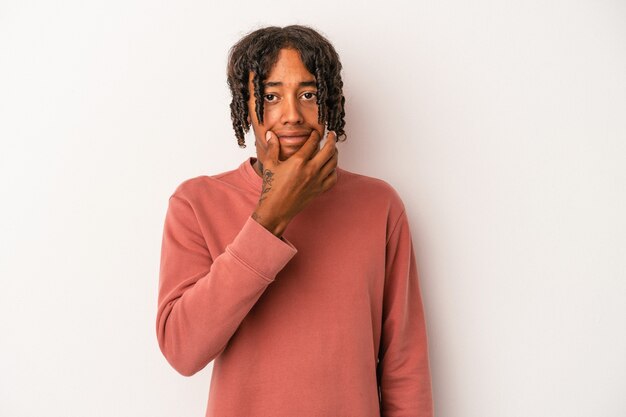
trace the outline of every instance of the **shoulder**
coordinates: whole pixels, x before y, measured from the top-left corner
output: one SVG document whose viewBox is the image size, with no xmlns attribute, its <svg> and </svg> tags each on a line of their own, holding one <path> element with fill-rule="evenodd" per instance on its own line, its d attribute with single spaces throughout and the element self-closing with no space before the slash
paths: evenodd
<svg viewBox="0 0 626 417">
<path fill-rule="evenodd" d="M 401 196 L 393 185 L 383 179 L 358 173 L 341 168 L 338 168 L 340 172 L 342 188 L 346 188 L 348 190 L 352 190 L 357 193 L 368 195 L 371 198 L 381 199 L 386 201 L 390 204 L 401 207 L 401 209 L 404 209 L 404 205 Z"/>
<path fill-rule="evenodd" d="M 358 173 L 338 167 L 340 176 L 340 189 L 342 193 L 346 193 L 357 199 L 361 202 L 364 200 L 370 204 L 378 205 L 381 209 L 386 210 L 390 217 L 397 219 L 401 213 L 405 211 L 405 205 L 399 193 L 393 185 L 383 179 Z"/>
<path fill-rule="evenodd" d="M 189 201 L 195 200 L 199 198 L 219 194 L 223 192 L 230 191 L 236 186 L 235 176 L 237 169 L 231 170 L 212 175 L 200 175 L 184 179 L 178 183 L 170 194 L 170 198 L 175 197 Z"/>
<path fill-rule="evenodd" d="M 204 191 L 207 187 L 207 180 L 208 176 L 203 175 L 199 175 L 194 177 L 188 178 L 181 181 L 176 185 L 173 191 L 170 195 L 170 199 L 173 198 L 179 198 L 185 200 L 192 200 L 194 196 Z"/>
</svg>

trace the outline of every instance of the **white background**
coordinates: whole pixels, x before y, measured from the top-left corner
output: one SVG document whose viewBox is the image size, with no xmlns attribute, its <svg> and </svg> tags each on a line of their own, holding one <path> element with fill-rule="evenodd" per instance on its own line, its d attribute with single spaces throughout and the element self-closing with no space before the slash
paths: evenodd
<svg viewBox="0 0 626 417">
<path fill-rule="evenodd" d="M 409 212 L 427 317 L 437 417 L 621 417 L 626 415 L 626 59 L 626 3 L 617 0 L 421 1 L 387 1 L 369 5 L 356 1 L 276 2 L 126 1 L 16 1 L 0 1 L 0 257 L 0 416 L 204 416 L 211 366 L 190 378 L 176 374 L 158 349 L 155 325 L 160 243 L 168 197 L 183 179 L 234 169 L 255 150 L 249 133 L 247 149 L 238 148 L 231 125 L 225 69 L 228 48 L 250 30 L 267 25 L 308 24 L 332 40 L 344 64 L 348 141 L 339 145 L 342 168 L 388 180 L 400 193 Z"/>
</svg>

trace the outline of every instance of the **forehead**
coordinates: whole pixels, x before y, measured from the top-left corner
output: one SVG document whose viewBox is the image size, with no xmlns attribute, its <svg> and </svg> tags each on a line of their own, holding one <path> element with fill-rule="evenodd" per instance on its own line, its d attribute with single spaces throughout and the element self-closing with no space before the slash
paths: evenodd
<svg viewBox="0 0 626 417">
<path fill-rule="evenodd" d="M 298 51 L 293 49 L 281 49 L 276 62 L 272 67 L 263 83 L 267 87 L 295 87 L 315 85 L 315 76 L 308 71 L 301 59 Z M 251 84 L 254 75 L 251 71 L 249 74 L 249 84 Z"/>
</svg>

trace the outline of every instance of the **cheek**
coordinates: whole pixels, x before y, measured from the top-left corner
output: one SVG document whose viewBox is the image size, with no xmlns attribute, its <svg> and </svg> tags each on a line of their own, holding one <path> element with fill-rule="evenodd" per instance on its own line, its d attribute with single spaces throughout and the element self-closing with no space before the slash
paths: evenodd
<svg viewBox="0 0 626 417">
<path fill-rule="evenodd" d="M 266 104 L 264 107 L 264 121 L 265 125 L 271 126 L 280 119 L 280 112 L 277 106 L 270 106 Z"/>
<path fill-rule="evenodd" d="M 319 108 L 317 105 L 313 105 L 310 113 L 311 115 L 311 123 L 320 126 L 324 126 L 323 124 L 319 123 L 318 124 Z"/>
</svg>

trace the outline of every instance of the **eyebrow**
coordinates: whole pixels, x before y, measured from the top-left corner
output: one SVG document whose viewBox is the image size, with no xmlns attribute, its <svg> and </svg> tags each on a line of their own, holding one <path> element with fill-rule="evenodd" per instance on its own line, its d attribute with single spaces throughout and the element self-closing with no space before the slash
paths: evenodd
<svg viewBox="0 0 626 417">
<path fill-rule="evenodd" d="M 283 84 L 282 82 L 272 81 L 268 81 L 263 83 L 265 87 L 282 86 Z M 299 83 L 300 88 L 301 87 L 306 86 L 311 86 L 316 87 L 317 85 L 315 80 L 311 80 L 313 81 L 304 81 Z"/>
</svg>

